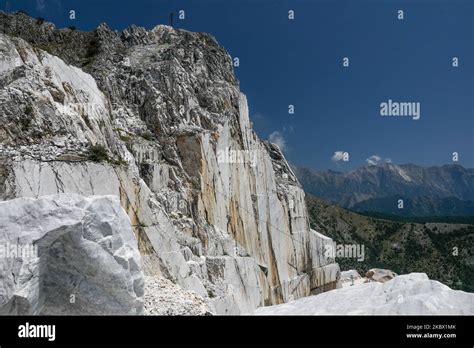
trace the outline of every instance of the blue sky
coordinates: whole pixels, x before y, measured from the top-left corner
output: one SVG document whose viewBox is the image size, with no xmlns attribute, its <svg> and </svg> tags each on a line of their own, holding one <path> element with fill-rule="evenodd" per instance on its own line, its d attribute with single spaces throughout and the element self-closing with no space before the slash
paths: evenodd
<svg viewBox="0 0 474 348">
<path fill-rule="evenodd" d="M 426 166 L 452 163 L 452 152 L 459 152 L 459 163 L 467 167 L 474 167 L 474 0 L 395 1 L 383 0 L 336 1 L 304 0 L 200 0 L 188 1 L 136 0 L 130 1 L 108 0 L 10 0 L 12 10 L 24 9 L 31 15 L 43 17 L 61 27 L 73 25 L 82 30 L 92 30 L 103 21 L 114 29 L 120 30 L 132 24 L 151 28 L 158 24 L 168 24 L 170 12 L 185 10 L 186 20 L 175 20 L 175 26 L 194 31 L 210 32 L 235 57 L 240 57 L 240 66 L 235 69 L 243 91 L 248 97 L 251 117 L 259 137 L 273 139 L 283 145 L 287 157 L 292 163 L 318 169 L 348 170 L 363 165 L 370 156 L 377 155 L 381 161 L 390 160 L 395 163 L 413 163 Z M 406 117 L 380 117 L 380 103 L 388 100 L 420 103 L 421 115 L 419 121 Z M 349 162 L 331 160 L 336 151 L 348 151 Z M 342 57 L 350 58 L 349 68 L 342 67 Z M 69 9 L 76 10 L 76 19 L 72 21 L 68 16 Z M 459 67 L 452 68 L 452 57 L 459 57 Z M 288 114 L 288 104 L 295 105 L 295 115 Z M 288 20 L 289 9 L 295 10 L 295 20 Z M 397 20 L 398 10 L 404 10 L 404 20 Z"/>
</svg>

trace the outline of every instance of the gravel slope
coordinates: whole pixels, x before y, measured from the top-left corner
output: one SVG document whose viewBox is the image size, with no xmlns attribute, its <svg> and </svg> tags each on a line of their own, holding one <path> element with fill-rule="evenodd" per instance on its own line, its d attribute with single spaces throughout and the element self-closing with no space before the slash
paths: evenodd
<svg viewBox="0 0 474 348">
<path fill-rule="evenodd" d="M 212 315 L 211 311 L 203 299 L 195 293 L 191 291 L 185 290 L 179 286 L 164 278 L 147 276 L 145 279 L 145 302 L 144 307 L 145 311 L 145 315 L 194 315 L 198 316 L 203 315 Z"/>
</svg>

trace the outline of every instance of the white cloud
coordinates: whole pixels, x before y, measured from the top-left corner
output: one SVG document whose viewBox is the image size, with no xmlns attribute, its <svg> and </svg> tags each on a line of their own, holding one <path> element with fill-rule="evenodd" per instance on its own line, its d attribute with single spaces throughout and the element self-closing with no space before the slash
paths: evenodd
<svg viewBox="0 0 474 348">
<path fill-rule="evenodd" d="M 380 163 L 382 159 L 380 156 L 376 155 L 373 155 L 366 159 L 366 162 L 370 165 L 376 165 Z"/>
<path fill-rule="evenodd" d="M 285 152 L 287 149 L 286 141 L 284 137 L 281 132 L 277 131 L 275 131 L 269 135 L 268 140 L 273 143 L 277 145 L 280 149 L 281 151 Z"/>
<path fill-rule="evenodd" d="M 392 163 L 392 160 L 390 158 L 386 158 L 384 161 L 387 163 Z"/>
<path fill-rule="evenodd" d="M 335 151 L 333 157 L 332 155 L 331 159 L 333 162 L 338 162 L 343 160 L 346 152 L 344 151 Z"/>
<path fill-rule="evenodd" d="M 41 12 L 42 11 L 44 10 L 46 6 L 45 1 L 46 0 L 36 0 L 36 10 Z"/>
</svg>

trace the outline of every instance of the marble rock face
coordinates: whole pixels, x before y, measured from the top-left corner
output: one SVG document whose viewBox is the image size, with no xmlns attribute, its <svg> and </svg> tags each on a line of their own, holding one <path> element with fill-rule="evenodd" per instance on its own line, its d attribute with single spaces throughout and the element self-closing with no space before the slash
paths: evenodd
<svg viewBox="0 0 474 348">
<path fill-rule="evenodd" d="M 334 288 L 340 272 L 336 260 L 324 256 L 325 247 L 332 240 L 310 229 L 303 190 L 278 146 L 261 140 L 253 130 L 246 97 L 240 90 L 229 54 L 208 34 L 190 32 L 160 25 L 149 31 L 134 26 L 117 33 L 103 24 L 91 33 L 57 29 L 49 22 L 42 25 L 22 14 L 0 14 L 0 39 L 0 200 L 68 193 L 84 195 L 116 195 L 128 215 L 143 259 L 143 272 L 152 277 L 163 277 L 203 297 L 213 312 L 219 314 L 251 313 L 259 306 L 276 304 Z"/>
<path fill-rule="evenodd" d="M 0 288 L 0 314 L 17 314 L 22 315 L 47 314 L 143 314 L 144 277 L 141 268 L 141 259 L 129 219 L 116 196 L 92 196 L 87 198 L 74 194 L 62 194 L 37 198 L 21 198 L 0 202 Z"/>
</svg>

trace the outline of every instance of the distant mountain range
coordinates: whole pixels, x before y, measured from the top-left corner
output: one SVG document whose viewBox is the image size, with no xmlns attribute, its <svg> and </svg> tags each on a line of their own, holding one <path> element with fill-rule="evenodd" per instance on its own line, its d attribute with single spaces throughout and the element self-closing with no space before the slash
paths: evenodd
<svg viewBox="0 0 474 348">
<path fill-rule="evenodd" d="M 334 204 L 359 212 L 373 212 L 410 217 L 427 216 L 474 216 L 474 169 L 469 169 L 457 164 L 431 167 L 423 167 L 412 164 L 395 165 L 389 162 L 377 165 L 368 165 L 349 172 L 325 171 L 317 171 L 300 167 L 293 168 L 305 191 Z M 403 208 L 399 208 L 399 199 L 403 200 Z"/>
</svg>

